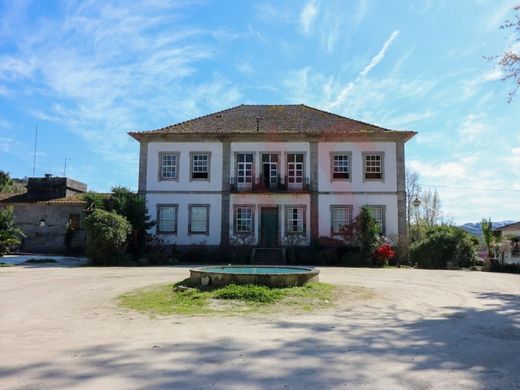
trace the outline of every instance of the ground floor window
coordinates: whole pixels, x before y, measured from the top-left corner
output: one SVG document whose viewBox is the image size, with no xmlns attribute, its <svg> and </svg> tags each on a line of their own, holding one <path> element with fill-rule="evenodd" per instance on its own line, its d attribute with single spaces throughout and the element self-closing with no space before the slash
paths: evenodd
<svg viewBox="0 0 520 390">
<path fill-rule="evenodd" d="M 352 206 L 335 205 L 331 207 L 331 230 L 332 234 L 341 234 L 343 227 L 349 225 L 352 221 Z"/>
<path fill-rule="evenodd" d="M 157 234 L 172 233 L 176 233 L 177 227 L 177 205 L 157 205 Z"/>
<path fill-rule="evenodd" d="M 290 206 L 286 208 L 286 234 L 301 234 L 305 233 L 305 208 L 302 206 Z"/>
<path fill-rule="evenodd" d="M 249 234 L 253 233 L 253 206 L 235 206 L 235 233 L 240 234 L 244 234 L 248 233 Z"/>
<path fill-rule="evenodd" d="M 367 207 L 370 212 L 372 216 L 376 221 L 379 227 L 379 233 L 381 234 L 385 234 L 385 206 L 380 206 L 368 205 Z"/>
<path fill-rule="evenodd" d="M 209 234 L 209 205 L 189 205 L 189 234 Z"/>
</svg>

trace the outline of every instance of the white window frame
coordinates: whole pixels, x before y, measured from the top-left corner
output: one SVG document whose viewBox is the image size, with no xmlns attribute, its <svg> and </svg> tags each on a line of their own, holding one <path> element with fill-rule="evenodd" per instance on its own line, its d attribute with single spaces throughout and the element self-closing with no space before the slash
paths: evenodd
<svg viewBox="0 0 520 390">
<path fill-rule="evenodd" d="M 189 213 L 189 219 L 188 234 L 191 235 L 209 235 L 210 208 L 210 204 L 190 204 L 188 205 Z M 206 209 L 206 213 L 205 230 L 193 230 L 193 209 L 196 208 L 204 208 Z"/>
<path fill-rule="evenodd" d="M 159 170 L 158 174 L 159 178 L 159 181 L 178 181 L 179 177 L 180 153 L 178 152 L 159 152 Z M 175 157 L 175 164 L 170 165 L 171 169 L 172 167 L 175 175 L 171 177 L 164 175 L 164 171 L 163 158 L 168 156 Z"/>
<path fill-rule="evenodd" d="M 330 181 L 352 181 L 352 171 L 351 167 L 352 163 L 352 152 L 330 152 Z M 346 157 L 347 165 L 346 163 L 347 172 L 336 172 L 336 168 L 341 166 L 336 166 L 335 161 L 336 163 L 336 157 L 340 157 L 338 156 Z M 336 173 L 347 173 L 348 176 L 345 178 L 335 178 L 334 175 Z"/>
<path fill-rule="evenodd" d="M 385 163 L 384 165 L 385 153 L 383 152 L 362 152 L 363 166 L 363 182 L 375 181 L 379 181 L 384 182 L 384 169 Z M 373 157 L 378 155 L 380 164 L 379 165 L 379 172 L 373 169 L 378 167 L 371 164 L 367 164 L 367 157 Z M 380 173 L 380 178 L 367 178 L 367 174 L 371 174 L 373 173 Z M 371 172 L 367 172 L 370 167 Z"/>
<path fill-rule="evenodd" d="M 156 205 L 157 211 L 156 230 L 156 234 L 176 234 L 177 232 L 178 214 L 178 204 L 158 204 Z M 161 210 L 165 208 L 173 208 L 175 211 L 175 215 L 173 221 L 173 230 L 162 230 L 161 227 Z"/>
<path fill-rule="evenodd" d="M 302 235 L 306 234 L 306 205 L 286 205 L 285 208 L 285 235 Z M 297 215 L 295 220 L 292 215 L 295 208 L 301 212 L 301 218 Z M 298 229 L 296 232 L 288 228 L 293 225 L 294 220 L 297 222 Z"/>
<path fill-rule="evenodd" d="M 341 229 L 343 226 L 347 226 L 352 223 L 353 219 L 353 206 L 351 205 L 331 205 L 330 208 L 330 214 L 331 232 L 331 236 L 336 235 L 341 235 Z M 347 212 L 347 219 L 343 225 L 337 229 L 336 228 L 337 224 L 335 218 L 335 211 L 339 209 L 344 210 Z"/>
<path fill-rule="evenodd" d="M 210 181 L 210 177 L 211 157 L 211 152 L 190 152 L 190 181 Z M 207 174 L 207 178 L 196 178 L 192 176 L 196 173 L 204 173 L 204 171 L 200 171 L 196 172 L 195 168 L 195 157 L 199 157 L 197 156 L 205 156 L 206 158 L 206 169 L 205 173 Z"/>
<path fill-rule="evenodd" d="M 366 206 L 369 210 L 372 216 L 376 221 L 378 225 L 380 230 L 379 233 L 383 235 L 387 234 L 386 233 L 386 206 L 384 205 L 366 205 Z M 376 218 L 376 216 L 374 210 L 375 210 L 377 209 L 381 210 L 381 218 Z"/>
<path fill-rule="evenodd" d="M 236 184 L 238 190 L 250 190 L 253 188 L 253 184 L 255 180 L 255 152 L 235 152 L 235 160 Z M 251 162 L 239 162 L 239 155 L 251 155 L 252 159 Z M 239 175 L 240 170 L 244 172 L 251 171 L 250 177 L 249 175 Z M 244 179 L 242 182 L 239 180 Z M 247 167 L 250 166 L 250 169 Z"/>
<path fill-rule="evenodd" d="M 286 184 L 288 189 L 294 189 L 298 190 L 303 189 L 306 181 L 305 174 L 305 170 L 306 152 L 286 152 L 286 172 L 287 182 Z M 302 162 L 290 162 L 288 157 L 292 155 L 302 155 Z M 288 173 L 292 170 L 295 172 L 301 172 L 301 181 L 299 184 L 297 181 L 299 175 L 296 174 L 292 176 Z"/>
<path fill-rule="evenodd" d="M 255 205 L 234 205 L 234 230 L 233 230 L 236 235 L 254 235 L 255 226 L 254 222 L 255 212 Z M 249 230 L 238 230 L 239 224 L 239 209 L 250 209 L 251 214 L 249 218 L 241 218 L 245 220 L 249 220 L 250 228 Z"/>
</svg>

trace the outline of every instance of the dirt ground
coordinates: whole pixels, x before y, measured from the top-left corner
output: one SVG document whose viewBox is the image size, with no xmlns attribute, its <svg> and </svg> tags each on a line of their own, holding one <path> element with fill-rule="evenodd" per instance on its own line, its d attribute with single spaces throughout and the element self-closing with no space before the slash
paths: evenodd
<svg viewBox="0 0 520 390">
<path fill-rule="evenodd" d="M 350 301 L 346 296 L 336 308 L 303 315 L 189 317 L 175 316 L 156 319 L 117 307 L 117 296 L 121 293 L 151 284 L 180 281 L 189 275 L 187 267 L 142 268 L 107 268 L 67 267 L 58 265 L 41 267 L 0 267 L 0 389 L 80 388 L 111 389 L 323 389 L 340 388 L 363 389 L 511 389 L 520 388 L 520 276 L 477 272 L 388 269 L 321 268 L 321 280 L 333 284 L 373 288 L 376 298 Z"/>
</svg>

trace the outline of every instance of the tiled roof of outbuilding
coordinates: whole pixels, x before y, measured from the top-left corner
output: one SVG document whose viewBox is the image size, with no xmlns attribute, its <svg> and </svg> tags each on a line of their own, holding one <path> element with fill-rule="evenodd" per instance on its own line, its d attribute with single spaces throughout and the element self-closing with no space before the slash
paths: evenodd
<svg viewBox="0 0 520 390">
<path fill-rule="evenodd" d="M 29 197 L 27 193 L 19 194 L 20 193 L 13 194 L 15 193 L 2 193 L 0 196 L 0 204 L 25 203 L 42 204 L 65 205 L 84 205 L 88 203 L 82 199 L 83 194 L 77 194 L 71 195 L 67 197 L 48 199 L 37 199 Z"/>
<path fill-rule="evenodd" d="M 155 130 L 130 132 L 129 134 L 138 140 L 150 135 L 185 134 L 291 134 L 324 135 L 343 134 L 356 135 L 381 135 L 386 136 L 391 134 L 398 135 L 405 140 L 411 139 L 416 133 L 412 131 L 396 131 L 387 129 L 300 104 L 301 105 L 242 105 L 179 123 Z"/>
</svg>

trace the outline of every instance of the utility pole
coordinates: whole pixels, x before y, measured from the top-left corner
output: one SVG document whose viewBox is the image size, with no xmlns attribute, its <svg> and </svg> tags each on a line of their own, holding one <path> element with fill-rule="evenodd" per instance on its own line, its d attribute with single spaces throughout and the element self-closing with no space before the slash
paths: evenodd
<svg viewBox="0 0 520 390">
<path fill-rule="evenodd" d="M 36 156 L 37 146 L 37 145 L 38 127 L 36 123 L 35 132 L 34 150 L 33 163 L 33 165 L 32 176 L 35 177 Z"/>
</svg>

